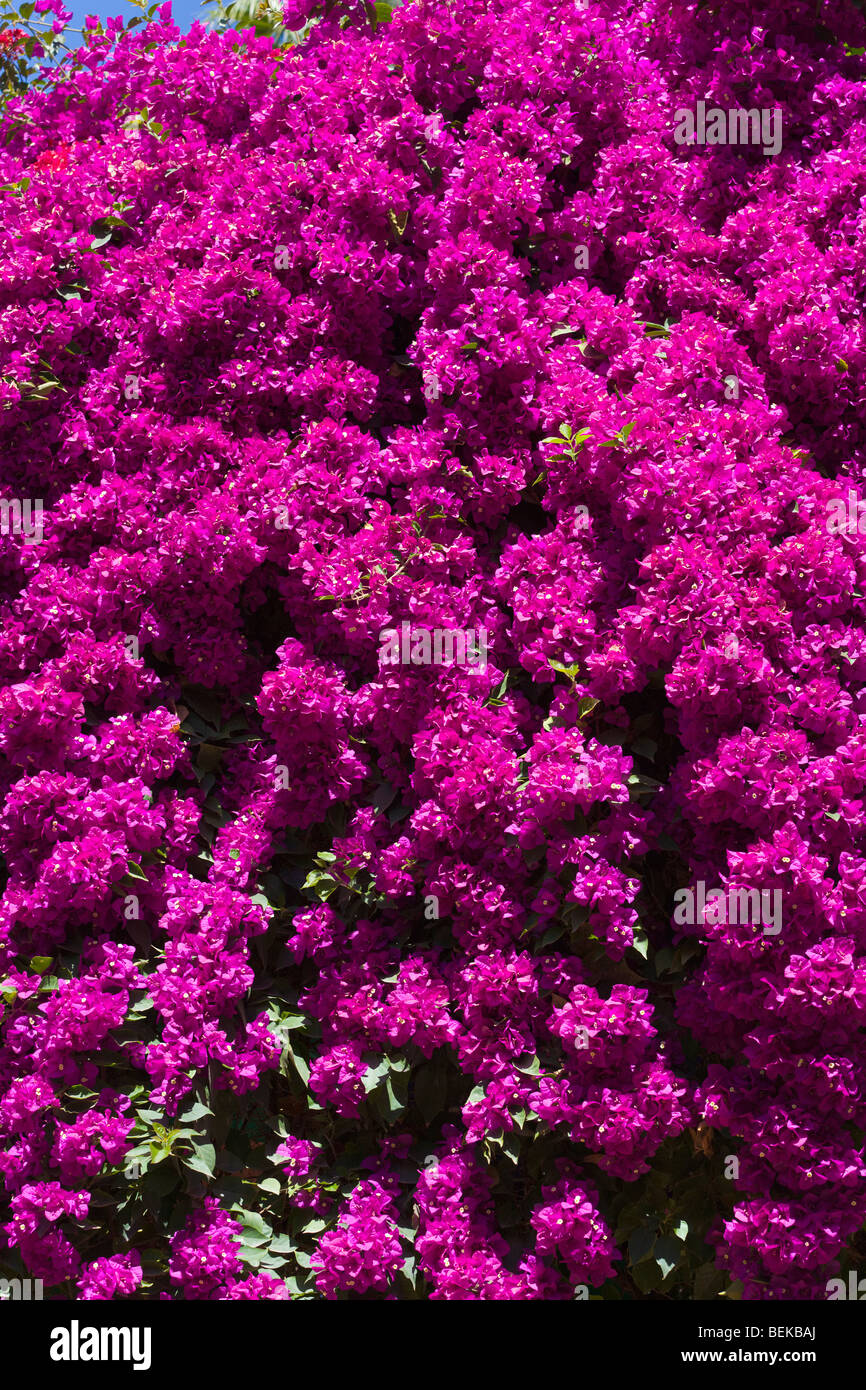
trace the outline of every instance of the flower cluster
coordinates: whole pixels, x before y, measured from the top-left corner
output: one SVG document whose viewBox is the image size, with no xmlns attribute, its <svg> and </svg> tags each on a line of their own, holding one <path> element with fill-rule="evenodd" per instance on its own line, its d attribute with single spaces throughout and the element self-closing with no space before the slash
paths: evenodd
<svg viewBox="0 0 866 1390">
<path fill-rule="evenodd" d="M 721 11 L 686 0 L 411 0 L 400 6 L 290 4 L 283 18 L 297 44 L 247 30 L 180 34 L 166 4 L 140 31 L 94 25 L 54 80 L 5 99 L 0 147 L 0 435 L 4 525 L 0 539 L 0 1178 L 5 1206 L 0 1263 L 66 1298 L 568 1300 L 592 1290 L 688 1297 L 738 1281 L 745 1299 L 823 1297 L 827 1278 L 849 1269 L 866 1212 L 866 888 L 866 541 L 826 522 L 836 500 L 866 486 L 866 103 L 866 20 L 853 0 L 825 5 L 820 29 L 808 0 L 731 0 Z M 676 110 L 742 106 L 783 111 L 781 150 L 676 143 Z M 674 892 L 696 882 L 781 895 L 783 925 L 673 919 Z M 380 633 L 415 629 L 487 633 L 485 664 L 379 663 Z M 14 518 L 39 498 L 40 531 L 27 536 Z"/>
</svg>

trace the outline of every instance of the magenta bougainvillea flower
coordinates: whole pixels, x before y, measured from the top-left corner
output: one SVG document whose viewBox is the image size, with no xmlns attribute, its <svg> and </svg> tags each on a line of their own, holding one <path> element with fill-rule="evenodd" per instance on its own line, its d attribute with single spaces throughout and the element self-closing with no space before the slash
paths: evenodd
<svg viewBox="0 0 866 1390">
<path fill-rule="evenodd" d="M 90 20 L 72 57 L 4 101 L 0 150 L 0 853 L 0 1268 L 41 1278 L 50 1298 L 566 1300 L 594 1295 L 819 1299 L 853 1268 L 866 1212 L 866 796 L 866 520 L 866 322 L 866 21 L 855 4 L 773 0 L 700 7 L 689 0 L 411 0 L 394 7 L 328 3 L 287 5 L 281 35 L 175 27 L 167 4 L 139 30 Z M 772 143 L 743 138 L 751 113 L 776 116 Z M 387 634 L 406 632 L 416 655 L 380 661 Z M 60 4 L 36 3 L 57 33 L 71 17 Z M 0 35 L 7 60 L 22 40 L 15 27 Z"/>
</svg>

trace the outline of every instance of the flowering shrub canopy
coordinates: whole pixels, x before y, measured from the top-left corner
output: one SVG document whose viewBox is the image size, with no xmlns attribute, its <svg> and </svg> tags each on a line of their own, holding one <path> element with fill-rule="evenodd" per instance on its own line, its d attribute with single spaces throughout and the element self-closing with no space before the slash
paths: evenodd
<svg viewBox="0 0 866 1390">
<path fill-rule="evenodd" d="M 828 510 L 866 485 L 866 24 L 848 0 L 825 4 L 822 28 L 807 1 L 411 0 L 402 8 L 291 4 L 282 18 L 296 45 L 251 30 L 180 34 L 163 5 L 137 30 L 88 22 L 81 47 L 48 78 L 6 96 L 0 144 L 0 421 L 5 534 L 0 539 L 0 851 L 0 1176 L 5 1193 L 2 1269 L 43 1279 L 48 1297 L 554 1299 L 645 1296 L 821 1299 L 864 1249 L 866 948 L 866 544 L 858 527 L 828 528 Z M 675 113 L 698 105 L 781 111 L 783 148 L 676 142 Z M 382 632 L 485 630 L 486 663 L 381 662 Z M 781 895 L 781 930 L 674 908 L 697 885 Z"/>
</svg>

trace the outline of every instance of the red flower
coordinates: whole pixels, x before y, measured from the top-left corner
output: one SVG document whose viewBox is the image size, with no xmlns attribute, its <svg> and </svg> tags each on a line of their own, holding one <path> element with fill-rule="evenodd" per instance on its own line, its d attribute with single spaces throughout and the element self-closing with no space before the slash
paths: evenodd
<svg viewBox="0 0 866 1390">
<path fill-rule="evenodd" d="M 51 149 L 42 151 L 33 162 L 33 168 L 37 170 L 44 170 L 59 171 L 68 168 L 71 145 L 61 145 Z"/>
<path fill-rule="evenodd" d="M 19 28 L 0 31 L 0 55 L 13 55 L 20 52 L 27 37 L 26 32 Z"/>
</svg>

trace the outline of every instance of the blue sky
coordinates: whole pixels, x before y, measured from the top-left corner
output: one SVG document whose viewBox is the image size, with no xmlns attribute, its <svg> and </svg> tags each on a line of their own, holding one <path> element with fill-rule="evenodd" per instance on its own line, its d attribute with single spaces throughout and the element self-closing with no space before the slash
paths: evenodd
<svg viewBox="0 0 866 1390">
<path fill-rule="evenodd" d="M 94 14 L 103 19 L 119 15 L 127 20 L 141 12 L 123 0 L 65 0 L 66 7 L 72 10 L 74 17 L 70 27 L 77 29 L 83 28 L 84 17 L 89 14 Z M 175 21 L 183 31 L 187 31 L 196 18 L 204 19 L 211 7 L 206 8 L 201 4 L 201 0 L 172 0 L 172 13 Z"/>
</svg>

